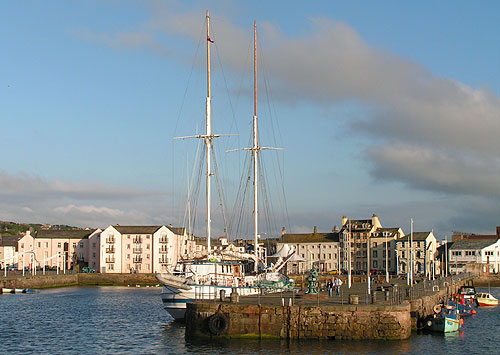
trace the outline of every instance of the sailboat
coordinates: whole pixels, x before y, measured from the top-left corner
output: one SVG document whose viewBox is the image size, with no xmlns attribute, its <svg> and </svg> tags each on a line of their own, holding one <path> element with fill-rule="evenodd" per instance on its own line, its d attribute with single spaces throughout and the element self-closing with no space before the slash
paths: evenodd
<svg viewBox="0 0 500 355">
<path fill-rule="evenodd" d="M 259 256 L 258 251 L 258 216 L 257 171 L 258 153 L 264 149 L 277 149 L 266 147 L 259 147 L 258 140 L 257 112 L 256 23 L 254 23 L 254 106 L 253 129 L 253 147 L 242 149 L 252 151 L 254 166 L 254 254 L 244 253 L 233 250 L 225 250 L 221 252 L 211 251 L 211 232 L 210 185 L 211 169 L 210 162 L 213 139 L 222 136 L 211 132 L 211 98 L 210 75 L 210 46 L 212 42 L 210 38 L 210 20 L 209 11 L 207 10 L 206 18 L 207 38 L 207 87 L 206 110 L 206 133 L 202 135 L 181 137 L 179 138 L 196 138 L 203 139 L 206 146 L 206 207 L 207 256 L 199 259 L 184 261 L 177 264 L 173 272 L 160 273 L 155 276 L 163 285 L 161 296 L 165 308 L 176 321 L 183 321 L 185 316 L 186 304 L 198 300 L 208 300 L 221 299 L 234 291 L 241 296 L 257 295 L 265 290 L 272 292 L 282 291 L 291 288 L 291 282 L 283 275 L 273 271 L 258 275 Z M 245 275 L 244 261 L 254 262 L 254 275 Z"/>
</svg>

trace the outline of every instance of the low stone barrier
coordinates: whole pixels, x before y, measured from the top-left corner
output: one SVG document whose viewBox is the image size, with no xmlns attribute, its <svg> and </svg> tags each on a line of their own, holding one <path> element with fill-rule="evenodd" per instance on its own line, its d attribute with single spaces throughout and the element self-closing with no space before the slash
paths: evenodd
<svg viewBox="0 0 500 355">
<path fill-rule="evenodd" d="M 153 274 L 103 274 L 99 273 L 91 274 L 78 273 L 76 274 L 42 275 L 0 279 L 0 287 L 5 288 L 30 288 L 35 289 L 57 287 L 72 286 L 95 285 L 154 285 L 159 283 Z"/>
<path fill-rule="evenodd" d="M 186 320 L 186 334 L 199 337 L 245 337 L 293 339 L 313 338 L 320 339 L 406 339 L 410 337 L 411 333 L 410 307 L 408 303 L 395 306 L 355 305 L 315 306 L 270 306 L 222 303 L 195 302 L 187 305 Z"/>
</svg>

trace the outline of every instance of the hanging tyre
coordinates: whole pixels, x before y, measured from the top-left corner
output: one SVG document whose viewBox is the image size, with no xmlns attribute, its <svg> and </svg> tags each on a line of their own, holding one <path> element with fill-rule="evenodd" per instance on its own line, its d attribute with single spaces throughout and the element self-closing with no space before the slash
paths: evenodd
<svg viewBox="0 0 500 355">
<path fill-rule="evenodd" d="M 221 313 L 217 313 L 215 314 L 209 318 L 208 325 L 209 330 L 212 334 L 217 336 L 226 333 L 229 327 L 229 320 L 227 316 Z"/>
</svg>

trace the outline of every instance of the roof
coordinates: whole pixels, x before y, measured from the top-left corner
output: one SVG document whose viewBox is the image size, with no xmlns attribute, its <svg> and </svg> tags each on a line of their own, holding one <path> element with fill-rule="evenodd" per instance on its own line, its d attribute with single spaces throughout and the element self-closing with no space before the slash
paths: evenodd
<svg viewBox="0 0 500 355">
<path fill-rule="evenodd" d="M 428 232 L 414 232 L 413 235 L 413 241 L 425 241 L 427 238 L 432 232 L 430 231 Z M 409 234 L 397 240 L 398 242 L 401 241 L 406 241 L 411 238 L 411 234 Z"/>
<path fill-rule="evenodd" d="M 400 228 L 395 227 L 393 228 L 384 228 L 378 227 L 371 236 L 372 238 L 375 237 L 375 238 L 384 237 L 383 232 L 389 232 L 389 236 L 397 236 Z M 382 233 L 383 234 L 377 235 L 380 233 Z"/>
<path fill-rule="evenodd" d="M 280 237 L 279 243 L 324 243 L 339 242 L 339 232 L 331 233 L 317 233 L 295 234 L 285 234 Z"/>
<path fill-rule="evenodd" d="M 17 247 L 20 237 L 16 235 L 2 235 L 4 236 L 0 236 L 0 246 L 12 246 Z"/>
<path fill-rule="evenodd" d="M 351 230 L 369 230 L 373 227 L 372 220 L 373 219 L 364 219 L 362 220 L 348 220 L 342 227 L 341 231 L 350 229 L 349 228 L 349 222 L 351 225 Z"/>
<path fill-rule="evenodd" d="M 487 247 L 497 242 L 498 240 L 499 239 L 493 240 L 489 239 L 477 240 L 467 240 L 463 239 L 465 240 L 459 240 L 455 241 L 453 245 L 448 249 L 453 250 L 479 250 Z"/>
<path fill-rule="evenodd" d="M 124 234 L 152 234 L 162 227 L 163 226 L 128 226 L 114 225 L 113 228 L 115 228 L 119 233 Z"/>
<path fill-rule="evenodd" d="M 82 229 L 77 229 L 75 230 L 39 230 L 36 235 L 32 236 L 35 238 L 58 239 L 86 239 L 96 230 Z"/>
<path fill-rule="evenodd" d="M 153 234 L 157 231 L 164 226 L 130 226 L 114 225 L 113 228 L 115 228 L 119 233 L 124 234 Z M 168 224 L 167 228 L 171 230 L 175 234 L 181 235 L 185 233 L 184 232 L 185 228 L 179 227 L 173 227 Z"/>
</svg>

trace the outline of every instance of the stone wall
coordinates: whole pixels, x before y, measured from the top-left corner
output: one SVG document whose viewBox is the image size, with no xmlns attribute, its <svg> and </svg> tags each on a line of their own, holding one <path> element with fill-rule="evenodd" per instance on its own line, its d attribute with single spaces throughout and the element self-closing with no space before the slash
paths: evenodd
<svg viewBox="0 0 500 355">
<path fill-rule="evenodd" d="M 82 273 L 78 274 L 41 275 L 10 278 L 4 278 L 0 279 L 0 287 L 5 288 L 28 288 L 35 289 L 55 287 L 86 285 L 153 285 L 158 283 L 153 274 L 102 274 L 98 273 L 94 274 L 85 274 Z"/>
<path fill-rule="evenodd" d="M 396 306 L 353 305 L 318 306 L 267 306 L 224 303 L 210 303 L 197 302 L 187 305 L 186 320 L 186 334 L 204 337 L 216 336 L 210 329 L 211 318 L 216 314 L 222 314 L 228 324 L 227 329 L 217 336 L 228 337 L 254 337 L 261 338 L 272 337 L 284 339 L 301 339 L 305 338 L 328 339 L 405 339 L 410 337 L 411 333 L 410 308 L 408 304 Z"/>
</svg>

